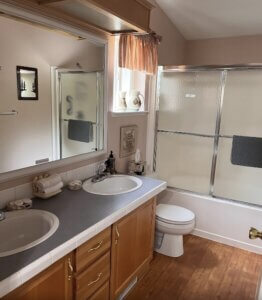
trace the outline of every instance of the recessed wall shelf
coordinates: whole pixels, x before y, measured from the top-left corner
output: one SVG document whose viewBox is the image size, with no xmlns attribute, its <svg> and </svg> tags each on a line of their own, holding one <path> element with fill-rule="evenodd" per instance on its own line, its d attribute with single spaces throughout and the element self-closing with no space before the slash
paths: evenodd
<svg viewBox="0 0 262 300">
<path fill-rule="evenodd" d="M 148 111 L 131 111 L 133 112 L 124 111 L 114 112 L 112 111 L 111 113 L 112 117 L 116 117 L 129 116 L 140 115 L 144 115 L 148 114 Z"/>
</svg>

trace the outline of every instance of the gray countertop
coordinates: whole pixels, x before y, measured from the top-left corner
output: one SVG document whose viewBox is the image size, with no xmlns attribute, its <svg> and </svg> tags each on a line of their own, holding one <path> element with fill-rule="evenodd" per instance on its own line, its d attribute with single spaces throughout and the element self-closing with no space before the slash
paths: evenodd
<svg viewBox="0 0 262 300">
<path fill-rule="evenodd" d="M 124 194 L 112 196 L 104 196 L 87 193 L 84 190 L 70 191 L 64 188 L 61 194 L 47 200 L 37 199 L 33 199 L 33 208 L 45 210 L 54 213 L 59 219 L 60 223 L 56 232 L 49 238 L 40 244 L 22 252 L 9 256 L 0 258 L 0 282 L 13 274 L 69 240 L 80 233 L 133 202 L 137 199 L 142 197 L 151 191 L 164 186 L 165 182 L 147 177 L 139 176 L 143 182 L 143 185 L 136 191 Z"/>
</svg>

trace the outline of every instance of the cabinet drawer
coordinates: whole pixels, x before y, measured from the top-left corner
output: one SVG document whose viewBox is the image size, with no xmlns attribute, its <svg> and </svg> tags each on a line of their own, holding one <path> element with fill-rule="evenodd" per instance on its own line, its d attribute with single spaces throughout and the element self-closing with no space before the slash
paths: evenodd
<svg viewBox="0 0 262 300">
<path fill-rule="evenodd" d="M 76 257 L 75 255 L 76 263 L 76 271 L 77 273 L 93 263 L 96 259 L 108 250 L 110 249 L 111 245 L 111 227 L 110 227 L 105 230 L 97 235 L 87 242 L 76 249 Z"/>
<path fill-rule="evenodd" d="M 101 287 L 100 287 L 98 291 L 89 298 L 89 300 L 108 300 L 109 298 L 109 281 L 107 282 Z"/>
<path fill-rule="evenodd" d="M 110 275 L 110 252 L 108 252 L 104 255 L 93 264 L 86 270 L 79 275 L 76 276 L 76 299 L 79 300 L 85 300 L 90 296 L 102 285 L 109 279 Z"/>
</svg>

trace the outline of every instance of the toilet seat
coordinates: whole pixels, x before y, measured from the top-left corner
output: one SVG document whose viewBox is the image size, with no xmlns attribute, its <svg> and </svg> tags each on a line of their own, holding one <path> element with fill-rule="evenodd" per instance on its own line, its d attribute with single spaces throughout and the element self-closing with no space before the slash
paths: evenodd
<svg viewBox="0 0 262 300">
<path fill-rule="evenodd" d="M 195 221 L 195 216 L 193 212 L 185 208 L 178 206 L 174 205 L 162 204 L 158 204 L 156 208 L 156 219 L 163 222 L 168 224 L 183 225 L 189 224 Z"/>
</svg>

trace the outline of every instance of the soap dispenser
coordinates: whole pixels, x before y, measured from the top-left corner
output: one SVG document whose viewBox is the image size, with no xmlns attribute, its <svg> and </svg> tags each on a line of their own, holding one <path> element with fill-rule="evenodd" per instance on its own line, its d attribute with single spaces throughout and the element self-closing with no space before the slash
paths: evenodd
<svg viewBox="0 0 262 300">
<path fill-rule="evenodd" d="M 113 154 L 113 152 L 111 149 L 110 154 L 108 158 L 105 163 L 106 165 L 106 171 L 110 173 L 110 174 L 114 174 L 116 173 L 115 166 L 115 158 Z"/>
<path fill-rule="evenodd" d="M 137 149 L 135 153 L 135 162 L 136 164 L 140 163 L 141 159 L 141 154 L 139 149 Z"/>
</svg>

